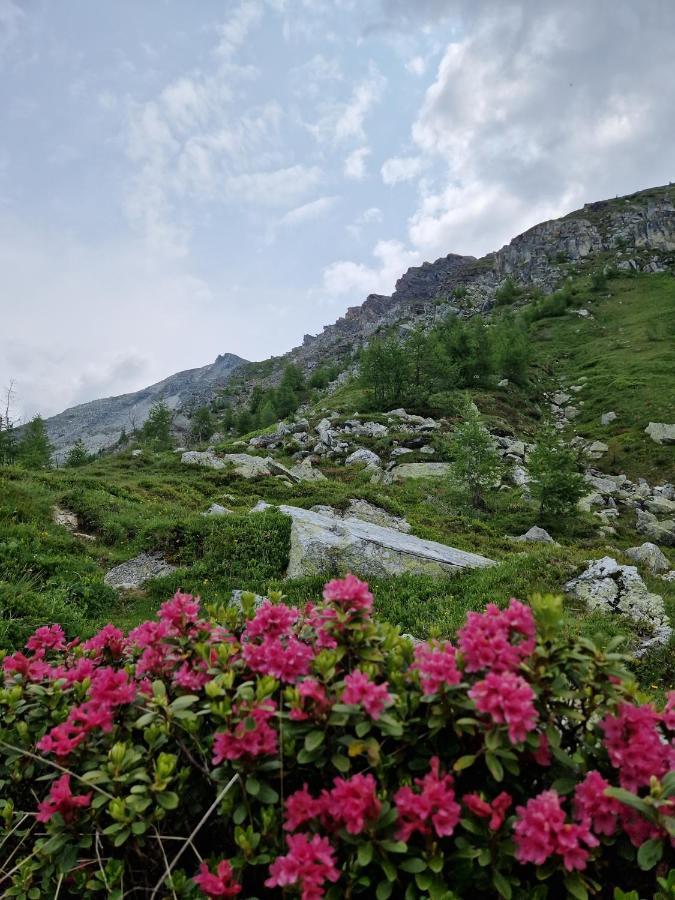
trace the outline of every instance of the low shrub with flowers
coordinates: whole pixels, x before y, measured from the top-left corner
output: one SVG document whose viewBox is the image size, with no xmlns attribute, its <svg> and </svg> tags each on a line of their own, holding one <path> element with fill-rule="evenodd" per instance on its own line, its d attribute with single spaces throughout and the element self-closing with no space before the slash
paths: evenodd
<svg viewBox="0 0 675 900">
<path fill-rule="evenodd" d="M 561 600 L 548 597 L 469 614 L 454 644 L 442 641 L 415 644 L 373 618 L 369 586 L 350 575 L 326 584 L 322 601 L 295 610 L 275 596 L 254 610 L 253 595 L 245 595 L 241 609 L 204 608 L 196 598 L 179 592 L 161 607 L 156 621 L 147 621 L 126 635 L 109 625 L 90 640 L 68 642 L 59 625 L 38 628 L 23 651 L 4 656 L 0 708 L 0 893 L 6 897 L 172 897 L 433 898 L 675 897 L 675 878 L 668 872 L 675 832 L 675 691 L 661 711 L 639 696 L 614 645 L 602 651 L 585 638 L 572 643 L 560 632 Z"/>
</svg>

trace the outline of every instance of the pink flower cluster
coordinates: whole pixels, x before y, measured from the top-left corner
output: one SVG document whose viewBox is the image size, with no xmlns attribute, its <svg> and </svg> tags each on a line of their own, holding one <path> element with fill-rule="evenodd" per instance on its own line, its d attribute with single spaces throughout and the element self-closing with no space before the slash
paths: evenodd
<svg viewBox="0 0 675 900">
<path fill-rule="evenodd" d="M 589 825 L 596 834 L 610 836 L 615 833 L 618 818 L 624 807 L 616 800 L 605 795 L 605 790 L 610 787 L 609 783 L 597 770 L 590 770 L 582 782 L 576 785 L 574 797 L 574 809 L 576 818 Z"/>
<path fill-rule="evenodd" d="M 475 672 L 487 669 L 494 672 L 514 671 L 533 651 L 535 647 L 536 626 L 531 609 L 513 598 L 506 610 L 501 610 L 494 604 L 488 604 L 484 613 L 468 612 L 466 624 L 458 631 L 458 643 L 465 660 L 465 668 L 467 672 Z"/>
<path fill-rule="evenodd" d="M 313 649 L 301 641 L 293 634 L 292 630 L 299 617 L 299 612 L 281 603 L 275 605 L 266 600 L 242 633 L 242 655 L 247 666 L 255 673 L 272 676 L 285 683 L 293 683 L 309 673 L 314 654 Z"/>
<path fill-rule="evenodd" d="M 88 807 L 91 802 L 92 792 L 80 795 L 73 795 L 70 786 L 70 774 L 65 774 L 52 782 L 48 797 L 39 804 L 36 818 L 38 822 L 46 823 L 56 814 L 60 814 L 66 824 L 71 823 L 75 819 L 77 810 Z"/>
<path fill-rule="evenodd" d="M 535 695 L 530 685 L 520 676 L 507 672 L 501 673 L 491 672 L 483 680 L 476 683 L 467 694 L 474 702 L 478 711 L 489 715 L 494 723 L 507 725 L 509 738 L 512 744 L 520 743 L 526 739 L 527 735 L 534 727 L 538 719 L 538 714 L 534 706 Z"/>
<path fill-rule="evenodd" d="M 516 811 L 518 816 L 514 828 L 514 840 L 516 844 L 516 857 L 521 863 L 530 862 L 540 866 L 554 855 L 561 856 L 566 871 L 583 870 L 586 866 L 590 848 L 597 847 L 600 841 L 591 833 L 588 821 L 577 823 L 569 823 L 561 806 L 560 798 L 555 790 L 547 790 L 530 799 L 525 806 L 519 806 Z"/>
<path fill-rule="evenodd" d="M 233 878 L 233 872 L 231 864 L 227 860 L 222 860 L 217 865 L 215 873 L 211 872 L 206 861 L 200 864 L 199 874 L 192 879 L 208 898 L 225 897 L 233 897 L 241 892 L 241 887 Z"/>
<path fill-rule="evenodd" d="M 304 824 L 313 820 L 319 820 L 325 828 L 333 829 L 344 827 L 347 832 L 354 835 L 361 834 L 369 822 L 373 822 L 379 817 L 381 806 L 376 794 L 377 785 L 373 775 L 357 774 L 348 779 L 335 777 L 331 791 L 324 789 L 318 797 L 313 797 L 306 784 L 287 798 L 285 806 L 286 812 L 284 830 L 295 831 Z"/>
<path fill-rule="evenodd" d="M 331 709 L 331 703 L 327 696 L 324 686 L 314 679 L 308 678 L 296 685 L 299 698 L 299 705 L 293 706 L 290 712 L 290 719 L 296 721 L 303 721 L 311 718 L 315 720 L 320 719 Z"/>
<path fill-rule="evenodd" d="M 277 751 L 277 733 L 268 722 L 276 714 L 276 705 L 271 699 L 251 706 L 242 705 L 233 707 L 233 713 L 236 721 L 231 731 L 215 733 L 213 745 L 213 764 L 218 765 L 225 759 L 232 760 L 244 757 L 251 758 L 264 755 L 274 755 Z"/>
<path fill-rule="evenodd" d="M 346 704 L 361 705 L 371 718 L 375 720 L 379 719 L 385 707 L 392 702 L 392 698 L 388 691 L 388 682 L 376 686 L 369 676 L 358 669 L 345 676 L 345 686 L 342 696 L 342 702 Z"/>
<path fill-rule="evenodd" d="M 616 716 L 607 715 L 601 724 L 605 737 L 604 741 L 611 763 L 619 772 L 619 780 L 622 787 L 632 791 L 649 784 L 652 775 L 660 778 L 671 769 L 675 769 L 675 739 L 667 740 L 659 728 L 660 721 L 668 728 L 668 722 L 672 714 L 674 692 L 672 692 L 665 714 L 661 715 L 649 704 L 638 706 L 627 703 L 621 703 Z"/>
<path fill-rule="evenodd" d="M 335 604 L 346 612 L 353 614 L 363 614 L 368 615 L 372 610 L 374 598 L 368 587 L 367 583 L 361 581 L 351 573 L 340 579 L 334 579 L 326 584 L 323 591 L 324 599 Z"/>
<path fill-rule="evenodd" d="M 324 888 L 325 882 L 337 882 L 340 874 L 336 867 L 334 851 L 327 838 L 317 835 L 310 838 L 306 834 L 288 835 L 287 840 L 289 851 L 286 855 L 277 857 L 270 867 L 270 876 L 264 884 L 268 887 L 285 887 L 291 885 L 298 885 L 301 891 L 301 900 L 321 900 L 325 893 Z"/>
<path fill-rule="evenodd" d="M 430 761 L 430 771 L 422 778 L 415 779 L 416 790 L 407 786 L 401 787 L 393 797 L 398 815 L 398 822 L 396 834 L 397 839 L 408 842 L 414 833 L 418 832 L 423 836 L 435 835 L 439 837 L 451 836 L 459 821 L 461 809 L 455 798 L 453 777 L 449 774 L 439 775 L 440 763 L 438 757 L 433 757 Z"/>
<path fill-rule="evenodd" d="M 461 680 L 461 674 L 457 668 L 455 648 L 448 642 L 430 642 L 417 645 L 414 652 L 415 661 L 410 668 L 419 672 L 420 681 L 424 695 L 437 694 L 441 686 L 451 686 L 459 684 Z"/>
<path fill-rule="evenodd" d="M 477 793 L 472 793 L 464 795 L 462 802 L 472 813 L 480 818 L 485 818 L 489 819 L 488 826 L 490 830 L 495 831 L 499 830 L 503 823 L 507 812 L 513 801 L 511 796 L 506 792 L 501 792 L 493 801 L 489 802 L 485 800 Z"/>
</svg>

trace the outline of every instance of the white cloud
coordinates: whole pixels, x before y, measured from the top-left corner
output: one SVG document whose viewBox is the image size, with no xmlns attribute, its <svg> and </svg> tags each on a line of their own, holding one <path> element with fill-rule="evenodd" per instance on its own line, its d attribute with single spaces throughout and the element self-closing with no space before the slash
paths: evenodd
<svg viewBox="0 0 675 900">
<path fill-rule="evenodd" d="M 393 157 L 385 161 L 381 168 L 381 175 L 384 183 L 388 185 L 393 185 L 416 178 L 423 170 L 425 166 L 425 162 L 423 158 L 419 156 L 411 157 Z"/>
<path fill-rule="evenodd" d="M 356 238 L 360 237 L 362 230 L 365 226 L 378 223 L 383 220 L 383 214 L 381 209 L 377 207 L 370 207 L 362 212 L 351 224 L 347 226 L 347 230 L 352 236 Z"/>
<path fill-rule="evenodd" d="M 406 70 L 417 76 L 421 76 L 425 74 L 427 65 L 425 59 L 421 56 L 415 56 L 408 61 L 405 65 Z"/>
<path fill-rule="evenodd" d="M 247 202 L 262 206 L 285 206 L 296 201 L 318 184 L 322 176 L 321 170 L 315 166 L 296 165 L 275 170 L 239 174 L 230 178 L 227 184 L 227 190 Z"/>
<path fill-rule="evenodd" d="M 340 63 L 337 58 L 329 58 L 320 53 L 318 53 L 304 63 L 291 69 L 289 73 L 289 81 L 296 95 L 315 98 L 321 95 L 330 84 L 335 84 L 343 81 L 344 77 Z"/>
<path fill-rule="evenodd" d="M 373 255 L 377 260 L 376 264 L 371 266 L 351 261 L 337 261 L 325 268 L 323 274 L 323 286 L 326 293 L 334 297 L 347 294 L 355 300 L 361 301 L 370 293 L 388 294 L 392 292 L 396 281 L 410 266 L 419 264 L 423 259 L 417 251 L 407 249 L 401 242 L 394 240 L 378 241 L 373 250 Z"/>
<path fill-rule="evenodd" d="M 229 19 L 217 28 L 219 36 L 219 43 L 216 51 L 221 57 L 230 58 L 245 41 L 252 28 L 260 22 L 264 11 L 263 5 L 257 0 L 243 0 L 234 11 Z"/>
<path fill-rule="evenodd" d="M 295 226 L 304 224 L 308 222 L 314 221 L 326 215 L 336 205 L 338 198 L 335 196 L 325 196 L 304 204 L 289 211 L 281 218 L 280 224 L 284 226 Z"/>
<path fill-rule="evenodd" d="M 366 175 L 366 159 L 371 153 L 369 146 L 364 146 L 354 150 L 345 158 L 344 165 L 344 171 L 345 177 L 354 180 L 363 180 Z"/>
<path fill-rule="evenodd" d="M 368 77 L 356 84 L 348 101 L 340 103 L 323 103 L 321 118 L 315 124 L 308 126 L 309 130 L 318 141 L 336 144 L 340 144 L 350 140 L 361 140 L 365 138 L 364 124 L 367 116 L 384 96 L 387 80 L 375 66 L 371 64 Z"/>
</svg>

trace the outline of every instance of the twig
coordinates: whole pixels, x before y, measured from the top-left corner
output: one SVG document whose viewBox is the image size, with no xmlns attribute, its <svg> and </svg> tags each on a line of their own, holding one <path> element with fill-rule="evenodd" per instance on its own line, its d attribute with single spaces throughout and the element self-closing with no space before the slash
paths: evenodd
<svg viewBox="0 0 675 900">
<path fill-rule="evenodd" d="M 166 879 L 171 879 L 171 874 L 169 869 L 169 865 L 167 857 L 163 847 L 162 838 L 158 831 L 156 827 L 152 827 L 159 843 L 160 849 L 165 866 Z M 177 896 L 173 887 L 171 887 L 171 892 L 175 900 L 177 900 Z"/>
<path fill-rule="evenodd" d="M 97 859 L 99 865 L 99 869 L 102 875 L 103 881 L 107 892 L 109 893 L 109 888 L 102 860 L 100 853 L 100 846 L 101 842 L 100 833 L 96 829 L 94 845 Z"/>
<path fill-rule="evenodd" d="M 57 900 L 58 897 L 60 892 L 61 886 L 63 882 L 64 878 L 64 873 L 61 873 L 59 879 L 54 897 L 54 900 Z"/>
<path fill-rule="evenodd" d="M 205 823 L 216 808 L 222 799 L 240 777 L 238 772 L 235 774 L 217 796 L 214 801 L 204 814 L 179 850 L 166 870 L 166 875 L 170 875 L 173 869 L 184 852 L 187 846 L 191 844 L 193 839 Z M 151 900 L 155 897 L 165 879 L 165 875 L 162 875 L 152 891 Z"/>
<path fill-rule="evenodd" d="M 70 770 L 51 760 L 5 742 L 0 740 L 0 745 L 37 761 L 53 767 L 74 778 L 113 801 L 116 798 L 95 784 L 88 782 L 78 774 Z"/>
<path fill-rule="evenodd" d="M 31 817 L 32 813 L 24 813 L 22 818 L 20 820 L 4 838 L 0 844 L 0 850 L 19 827 L 20 828 L 23 823 L 26 819 Z"/>
</svg>

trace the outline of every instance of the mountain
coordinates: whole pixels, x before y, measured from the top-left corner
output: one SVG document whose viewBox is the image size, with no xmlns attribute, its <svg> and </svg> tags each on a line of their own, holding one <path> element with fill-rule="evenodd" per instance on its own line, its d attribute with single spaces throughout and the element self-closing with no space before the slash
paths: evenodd
<svg viewBox="0 0 675 900">
<path fill-rule="evenodd" d="M 224 387 L 234 371 L 247 361 L 233 354 L 222 354 L 213 363 L 203 367 L 182 371 L 139 391 L 113 397 L 88 402 L 68 409 L 46 420 L 47 432 L 56 452 L 55 456 L 57 460 L 80 438 L 88 449 L 91 453 L 115 445 L 123 429 L 128 433 L 141 426 L 145 421 L 153 404 L 161 398 L 171 409 L 180 413 L 211 399 L 217 389 Z M 180 416 L 176 424 L 181 425 Z"/>
<path fill-rule="evenodd" d="M 352 360 L 354 353 L 379 331 L 395 324 L 427 325 L 451 313 L 467 316 L 487 312 L 494 306 L 496 292 L 507 279 L 551 293 L 563 280 L 589 264 L 602 264 L 623 272 L 663 272 L 675 268 L 675 185 L 651 188 L 616 199 L 589 203 L 563 217 L 535 225 L 499 250 L 480 258 L 452 254 L 407 270 L 397 282 L 392 295 L 370 294 L 362 304 L 348 308 L 346 314 L 317 335 L 305 335 L 303 343 L 286 354 L 263 363 L 251 363 L 226 353 L 209 366 L 180 373 L 138 392 L 83 404 L 46 420 L 49 435 L 60 456 L 80 437 L 91 451 L 114 445 L 122 430 L 142 426 L 154 401 L 161 397 L 177 412 L 189 410 L 195 403 L 210 401 L 216 390 L 228 385 L 235 398 L 246 396 L 256 382 L 267 386 L 278 382 L 285 365 L 292 362 L 308 373 L 326 362 Z"/>
</svg>

